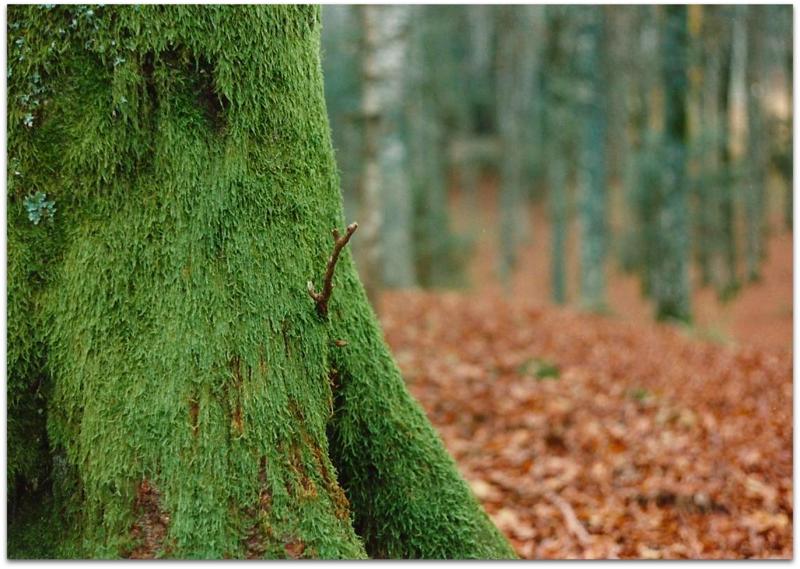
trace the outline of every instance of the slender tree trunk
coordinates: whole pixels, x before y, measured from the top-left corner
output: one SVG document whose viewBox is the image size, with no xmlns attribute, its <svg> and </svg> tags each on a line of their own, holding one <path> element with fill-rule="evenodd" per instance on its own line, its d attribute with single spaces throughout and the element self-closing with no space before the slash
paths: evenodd
<svg viewBox="0 0 800 569">
<path fill-rule="evenodd" d="M 564 304 L 567 299 L 567 280 L 566 243 L 569 212 L 568 187 L 570 152 L 568 141 L 572 138 L 575 130 L 570 105 L 570 95 L 568 87 L 571 83 L 572 78 L 566 70 L 566 64 L 569 59 L 568 46 L 567 12 L 563 6 L 546 6 L 548 37 L 544 61 L 544 94 L 548 111 L 545 122 L 547 189 L 551 223 L 551 297 L 555 303 Z"/>
<path fill-rule="evenodd" d="M 690 293 L 688 269 L 690 251 L 687 196 L 686 145 L 688 134 L 687 107 L 686 101 L 688 89 L 687 62 L 687 7 L 674 5 L 664 7 L 661 41 L 662 60 L 661 65 L 664 99 L 663 121 L 664 155 L 663 180 L 660 187 L 662 193 L 656 218 L 660 246 L 654 288 L 657 318 L 688 321 L 690 317 Z"/>
<path fill-rule="evenodd" d="M 364 126 L 364 138 L 360 194 L 361 244 L 359 248 L 361 252 L 358 264 L 362 283 L 373 306 L 378 307 L 378 294 L 382 287 L 381 233 L 383 221 L 382 180 L 380 158 L 381 139 L 384 134 L 385 109 L 382 104 L 381 89 L 384 78 L 381 67 L 381 58 L 386 39 L 382 33 L 381 23 L 386 21 L 379 6 L 363 5 L 359 7 L 363 33 L 362 56 L 362 118 Z"/>
<path fill-rule="evenodd" d="M 523 140 L 524 145 L 523 196 L 527 203 L 538 203 L 537 189 L 542 186 L 546 177 L 544 161 L 546 153 L 543 133 L 545 129 L 546 109 L 544 104 L 545 98 L 542 88 L 543 80 L 542 57 L 546 39 L 545 6 L 541 5 L 518 6 L 525 9 L 525 25 L 527 30 L 524 49 L 528 55 L 524 60 L 523 76 L 527 85 L 526 102 L 526 117 L 524 121 Z M 521 243 L 530 244 L 534 234 L 533 221 L 527 207 L 519 210 L 522 222 Z"/>
<path fill-rule="evenodd" d="M 760 266 L 764 255 L 766 182 L 768 141 L 765 136 L 765 121 L 762 98 L 766 88 L 765 74 L 768 62 L 764 58 L 765 45 L 763 15 L 763 7 L 757 6 L 746 7 L 747 37 L 746 94 L 747 104 L 747 151 L 744 158 L 746 170 L 744 209 L 746 228 L 747 268 L 747 276 L 750 281 L 757 281 L 760 277 Z"/>
<path fill-rule="evenodd" d="M 326 23 L 322 33 L 323 71 L 326 77 L 325 85 L 326 101 L 337 165 L 340 173 L 345 211 L 352 217 L 358 217 L 359 211 L 363 148 L 363 123 L 361 109 L 362 92 L 360 59 L 356 55 L 362 42 L 362 34 L 358 6 L 348 5 L 324 5 L 323 18 Z"/>
<path fill-rule="evenodd" d="M 794 191 L 793 180 L 793 101 L 793 53 L 792 34 L 790 33 L 786 43 L 785 67 L 786 81 L 788 92 L 787 97 L 789 102 L 788 135 L 789 142 L 788 147 L 788 166 L 786 170 L 788 173 L 785 185 L 784 214 L 784 225 L 787 230 L 791 231 L 793 227 L 793 195 Z"/>
<path fill-rule="evenodd" d="M 426 42 L 430 34 L 425 16 L 428 7 L 414 7 L 414 17 L 412 27 L 411 63 L 409 69 L 412 93 L 410 99 L 409 114 L 412 184 L 414 196 L 414 212 L 415 218 L 414 233 L 416 271 L 421 285 L 427 287 L 440 285 L 439 263 L 442 250 L 446 248 L 446 200 L 446 191 L 442 151 L 441 130 L 435 106 L 431 75 L 431 65 L 426 52 Z"/>
<path fill-rule="evenodd" d="M 509 285 L 517 260 L 517 250 L 524 221 L 519 212 L 526 211 L 524 184 L 525 156 L 525 128 L 524 123 L 528 116 L 531 76 L 528 62 L 533 56 L 530 42 L 526 40 L 531 34 L 528 6 L 503 6 L 500 15 L 500 23 L 502 30 L 498 38 L 497 63 L 498 123 L 501 149 L 500 168 L 500 240 L 499 275 L 504 284 Z"/>
<path fill-rule="evenodd" d="M 552 228 L 551 259 L 551 294 L 554 301 L 559 304 L 564 304 L 567 299 L 567 284 L 566 249 L 568 210 L 567 164 L 563 156 L 554 156 L 550 154 L 551 161 L 548 165 L 548 185 Z M 563 147 L 556 146 L 551 142 L 555 148 L 563 151 Z"/>
<path fill-rule="evenodd" d="M 579 184 L 580 188 L 579 217 L 581 231 L 580 250 L 581 268 L 580 291 L 582 305 L 591 310 L 601 310 L 605 308 L 605 263 L 607 248 L 606 202 L 607 198 L 606 154 L 606 103 L 604 95 L 605 87 L 601 52 L 603 44 L 604 20 L 603 8 L 599 6 L 581 7 L 582 22 L 578 37 L 578 67 L 580 75 L 580 109 L 583 122 L 579 156 Z"/>
<path fill-rule="evenodd" d="M 441 100 L 441 88 L 436 55 L 447 48 L 438 34 L 437 21 L 442 15 L 438 6 L 418 6 L 413 9 L 408 71 L 411 95 L 408 111 L 410 169 L 414 199 L 414 246 L 417 278 L 420 286 L 431 287 L 451 286 L 461 282 L 463 274 L 463 254 L 459 238 L 451 231 L 448 204 L 446 145 Z"/>
<path fill-rule="evenodd" d="M 720 281 L 717 285 L 722 297 L 728 297 L 738 289 L 737 264 L 737 247 L 735 227 L 735 189 L 732 165 L 730 128 L 731 118 L 731 95 L 734 76 L 732 72 L 733 60 L 732 38 L 733 34 L 733 17 L 730 12 L 731 8 L 721 6 L 716 8 L 721 12 L 722 28 L 721 62 L 722 66 L 718 106 L 720 121 L 718 144 L 720 159 L 720 172 L 717 178 L 717 185 L 719 220 L 719 232 L 716 241 L 720 257 Z"/>
<path fill-rule="evenodd" d="M 464 7 L 470 32 L 468 68 L 470 97 L 471 106 L 468 110 L 466 118 L 469 136 L 474 139 L 478 134 L 478 114 L 489 99 L 492 56 L 492 41 L 494 33 L 493 7 L 475 4 Z M 466 195 L 466 204 L 470 217 L 470 224 L 476 231 L 479 220 L 480 205 L 481 159 L 473 152 L 465 152 L 462 168 L 464 190 Z"/>
<path fill-rule="evenodd" d="M 407 65 L 408 31 L 410 8 L 406 6 L 360 6 L 365 40 L 362 71 L 363 98 L 362 105 L 365 121 L 365 145 L 362 211 L 364 239 L 363 258 L 360 269 L 368 296 L 374 301 L 383 284 L 396 287 L 409 287 L 415 284 L 412 241 L 413 207 L 409 181 L 407 175 L 408 160 L 404 124 L 405 76 Z"/>
<path fill-rule="evenodd" d="M 719 110 L 720 77 L 722 64 L 719 20 L 714 11 L 718 8 L 705 6 L 702 8 L 702 53 L 703 61 L 702 112 L 700 124 L 700 134 L 697 141 L 700 166 L 696 186 L 696 217 L 697 221 L 696 240 L 701 282 L 703 286 L 707 286 L 719 280 L 715 273 L 714 257 L 718 250 L 719 234 L 719 208 L 718 204 L 719 186 L 718 178 L 721 166 L 719 147 L 719 141 L 721 134 L 722 114 Z"/>
<path fill-rule="evenodd" d="M 632 208 L 630 227 L 627 237 L 626 264 L 628 268 L 636 271 L 640 275 L 642 296 L 651 296 L 652 292 L 655 226 L 654 211 L 654 199 L 657 195 L 659 186 L 655 139 L 651 124 L 653 120 L 653 95 L 658 82 L 658 31 L 654 6 L 636 7 L 634 26 L 638 31 L 636 49 L 631 56 L 632 75 L 628 92 L 627 114 L 629 123 L 631 156 L 626 165 L 626 197 Z"/>
<path fill-rule="evenodd" d="M 87 8 L 26 6 L 9 8 L 9 19 L 25 31 L 32 50 L 12 70 L 9 100 L 18 100 L 34 70 L 47 70 L 48 101 L 29 128 L 22 108 L 9 108 L 9 151 L 36 185 L 59 204 L 53 227 L 64 227 L 54 270 L 36 310 L 47 324 L 41 336 L 52 387 L 47 419 L 55 488 L 52 516 L 35 529 L 62 542 L 57 555 L 73 557 L 165 556 L 180 558 L 265 557 L 360 558 L 364 556 L 478 558 L 511 557 L 514 553 L 478 505 L 420 407 L 413 401 L 385 344 L 347 248 L 333 272 L 333 292 L 323 317 L 305 287 L 310 280 L 318 291 L 332 250 L 331 229 L 345 227 L 325 108 L 319 52 L 319 9 L 311 6 L 104 6 L 83 14 L 78 29 L 61 38 L 57 26 Z M 24 329 L 15 324 L 8 343 L 25 347 Z M 22 212 L 21 194 L 10 196 L 10 211 Z M 10 297 L 16 316 L 30 299 Z M 28 218 L 19 215 L 8 222 L 23 228 Z M 122 63 L 108 56 L 123 45 Z M 23 234 L 16 244 L 33 252 Z M 47 53 L 52 41 L 64 49 Z M 90 16 L 98 25 L 81 27 Z"/>
<path fill-rule="evenodd" d="M 609 203 L 614 204 L 617 198 L 615 195 L 618 188 L 624 191 L 624 184 L 618 182 L 623 180 L 625 159 L 631 152 L 631 138 L 627 126 L 626 108 L 627 104 L 626 96 L 632 81 L 631 58 L 642 57 L 641 53 L 632 53 L 630 42 L 636 36 L 632 26 L 631 17 L 637 8 L 614 8 L 608 11 L 606 24 L 608 28 L 605 38 L 607 43 L 605 50 L 608 66 L 615 71 L 608 74 L 609 81 L 607 91 L 616 95 L 608 97 L 608 154 L 607 174 L 610 181 Z M 611 214 L 617 213 L 619 208 L 611 205 Z M 616 221 L 609 218 L 610 226 L 616 225 Z"/>
</svg>

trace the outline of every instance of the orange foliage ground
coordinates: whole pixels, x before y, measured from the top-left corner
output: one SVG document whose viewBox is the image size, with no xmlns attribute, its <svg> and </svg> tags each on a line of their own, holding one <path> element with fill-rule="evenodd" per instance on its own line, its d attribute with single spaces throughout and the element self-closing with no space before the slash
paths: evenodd
<svg viewBox="0 0 800 569">
<path fill-rule="evenodd" d="M 386 334 L 414 394 L 422 404 L 478 496 L 523 557 L 688 557 L 692 558 L 789 557 L 792 552 L 792 386 L 790 353 L 786 349 L 728 348 L 689 339 L 665 326 L 630 324 L 562 309 L 537 308 L 491 296 L 415 292 L 387 294 L 382 317 Z M 559 367 L 559 377 L 537 377 L 537 359 Z"/>
<path fill-rule="evenodd" d="M 706 290 L 694 297 L 701 325 L 721 329 L 714 342 L 698 332 L 654 323 L 634 281 L 615 274 L 611 280 L 612 316 L 596 316 L 547 305 L 548 275 L 545 245 L 528 249 L 510 299 L 485 277 L 490 263 L 482 257 L 491 247 L 486 235 L 475 271 L 482 286 L 469 292 L 394 292 L 383 295 L 381 317 L 387 337 L 411 389 L 425 409 L 481 501 L 524 558 L 727 558 L 792 556 L 792 362 L 791 339 L 791 236 L 773 239 L 764 282 L 745 290 L 735 303 L 721 307 Z M 547 236 L 540 226 L 533 243 L 545 244 Z"/>
</svg>

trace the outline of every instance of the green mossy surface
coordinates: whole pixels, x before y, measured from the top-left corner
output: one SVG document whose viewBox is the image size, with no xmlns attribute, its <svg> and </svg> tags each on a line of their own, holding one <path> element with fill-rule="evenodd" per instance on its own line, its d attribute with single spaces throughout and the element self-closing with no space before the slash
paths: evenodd
<svg viewBox="0 0 800 569">
<path fill-rule="evenodd" d="M 40 534 L 41 549 L 62 557 L 112 558 L 140 554 L 181 558 L 266 557 L 511 557 L 514 553 L 476 502 L 418 405 L 409 396 L 365 298 L 348 249 L 338 264 L 328 320 L 319 319 L 305 286 L 312 279 L 318 288 L 332 244 L 330 230 L 345 225 L 324 103 L 319 57 L 319 9 L 311 6 L 105 6 L 9 7 L 8 203 L 9 267 L 9 484 L 26 489 L 39 477 L 52 485 L 50 512 L 10 519 L 11 545 L 35 543 L 43 519 L 56 519 L 70 531 Z M 33 226 L 25 214 L 24 198 L 42 191 L 58 208 L 52 219 Z M 152 522 L 153 516 L 164 521 L 164 535 L 147 544 L 132 528 Z M 30 557 L 24 544 L 9 556 Z M 31 445 L 30 431 L 36 432 L 41 444 Z"/>
<path fill-rule="evenodd" d="M 338 304 L 333 310 L 331 325 L 334 336 L 345 339 L 349 344 L 331 354 L 338 387 L 331 430 L 332 451 L 344 485 L 353 504 L 355 529 L 364 540 L 369 556 L 383 558 L 439 558 L 458 559 L 473 558 L 490 559 L 515 557 L 513 551 L 482 510 L 457 472 L 454 462 L 444 450 L 441 442 L 419 406 L 408 393 L 395 363 L 385 346 L 376 320 L 365 302 Z M 350 272 L 340 283 L 340 298 L 363 296 L 356 272 Z"/>
</svg>

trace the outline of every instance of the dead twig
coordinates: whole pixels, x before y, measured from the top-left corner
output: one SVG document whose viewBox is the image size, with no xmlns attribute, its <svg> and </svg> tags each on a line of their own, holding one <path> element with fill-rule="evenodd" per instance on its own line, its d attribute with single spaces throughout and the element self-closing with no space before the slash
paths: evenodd
<svg viewBox="0 0 800 569">
<path fill-rule="evenodd" d="M 547 499 L 559 509 L 566 524 L 568 530 L 577 538 L 581 545 L 585 546 L 591 543 L 591 537 L 582 524 L 577 518 L 574 511 L 569 503 L 553 492 L 548 491 L 544 494 Z"/>
<path fill-rule="evenodd" d="M 307 285 L 309 294 L 316 304 L 316 308 L 319 315 L 324 318 L 328 315 L 328 304 L 332 291 L 334 270 L 341 251 L 347 244 L 350 238 L 359 226 L 354 222 L 347 226 L 345 236 L 340 236 L 338 229 L 333 229 L 332 233 L 334 240 L 334 246 L 333 251 L 328 261 L 324 277 L 323 287 L 320 293 L 316 292 L 312 281 L 308 281 Z"/>
</svg>

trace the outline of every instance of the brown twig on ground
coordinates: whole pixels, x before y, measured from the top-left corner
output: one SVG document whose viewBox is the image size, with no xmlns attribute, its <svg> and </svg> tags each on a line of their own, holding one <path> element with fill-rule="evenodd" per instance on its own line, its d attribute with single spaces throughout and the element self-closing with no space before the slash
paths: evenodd
<svg viewBox="0 0 800 569">
<path fill-rule="evenodd" d="M 316 292 L 312 281 L 308 281 L 307 285 L 309 294 L 315 302 L 318 314 L 324 318 L 327 316 L 328 308 L 328 304 L 332 291 L 333 284 L 332 281 L 335 268 L 340 252 L 347 244 L 350 238 L 359 225 L 355 222 L 347 226 L 345 236 L 340 236 L 338 229 L 333 229 L 332 233 L 334 240 L 334 246 L 333 251 L 327 263 L 322 290 L 318 293 Z"/>
<path fill-rule="evenodd" d="M 581 545 L 585 546 L 591 543 L 591 537 L 581 522 L 577 518 L 570 504 L 554 492 L 549 491 L 544 494 L 547 499 L 560 510 L 566 524 L 568 530 L 577 538 Z"/>
</svg>

